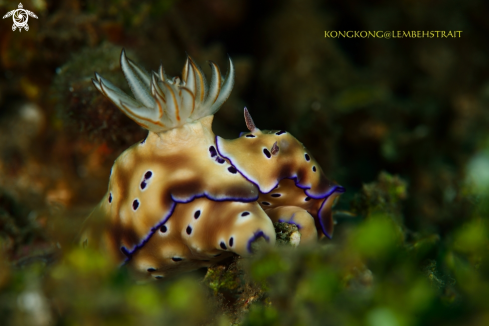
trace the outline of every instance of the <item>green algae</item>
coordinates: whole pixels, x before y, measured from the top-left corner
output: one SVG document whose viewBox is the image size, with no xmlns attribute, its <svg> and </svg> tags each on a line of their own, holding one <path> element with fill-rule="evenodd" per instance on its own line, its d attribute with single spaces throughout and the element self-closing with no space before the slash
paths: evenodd
<svg viewBox="0 0 489 326">
<path fill-rule="evenodd" d="M 153 324 L 178 325 L 489 325 L 487 298 L 489 294 L 487 141 L 488 105 L 486 4 L 482 0 L 434 2 L 364 3 L 356 9 L 336 2 L 292 1 L 259 3 L 236 1 L 231 6 L 222 1 L 138 3 L 134 1 L 22 2 L 39 16 L 28 32 L 10 34 L 11 21 L 4 20 L 1 38 L 0 119 L 1 147 L 0 186 L 11 194 L 0 206 L 0 319 L 4 325 L 130 325 Z M 245 260 L 237 259 L 204 272 L 146 285 L 135 284 L 125 270 L 109 271 L 98 254 L 70 245 L 80 221 L 79 205 L 87 211 L 87 193 L 93 193 L 81 180 L 96 182 L 105 191 L 112 158 L 101 164 L 94 155 L 90 159 L 98 174 L 79 174 L 80 161 L 92 152 L 83 146 L 105 143 L 119 152 L 143 136 L 134 124 L 100 96 L 90 83 L 94 70 L 124 86 L 117 62 L 122 47 L 143 59 L 148 68 L 157 67 L 161 59 L 170 70 L 181 65 L 185 51 L 202 61 L 217 58 L 223 62 L 228 51 L 234 60 L 248 63 L 242 70 L 229 106 L 215 117 L 230 136 L 243 131 L 242 106 L 252 107 L 258 127 L 290 130 L 315 155 L 328 175 L 348 189 L 339 202 L 334 239 L 321 241 L 316 248 L 300 249 L 287 245 L 291 225 L 276 225 L 280 246 Z M 323 39 L 324 29 L 429 29 L 433 28 L 464 29 L 461 40 L 435 39 Z M 26 129 L 12 123 L 20 103 L 36 103 L 46 122 L 41 132 L 24 146 L 15 145 Z M 50 213 L 41 213 L 50 191 L 63 178 L 72 194 L 72 206 L 58 212 L 66 222 L 60 227 Z M 1 3 L 5 13 L 18 4 Z M 69 171 L 79 178 L 66 178 Z"/>
</svg>

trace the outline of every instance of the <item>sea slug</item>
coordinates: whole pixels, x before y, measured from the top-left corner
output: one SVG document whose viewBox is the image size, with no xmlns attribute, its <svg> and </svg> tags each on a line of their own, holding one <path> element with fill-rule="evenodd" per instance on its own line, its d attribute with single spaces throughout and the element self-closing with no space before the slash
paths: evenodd
<svg viewBox="0 0 489 326">
<path fill-rule="evenodd" d="M 121 68 L 133 94 L 134 99 L 97 74 L 93 82 L 96 88 L 134 121 L 149 131 L 148 136 L 122 153 L 116 160 L 112 169 L 107 193 L 90 215 L 81 239 L 83 245 L 98 246 L 108 253 L 114 263 L 126 265 L 142 278 L 159 279 L 177 273 L 209 266 L 233 254 L 246 255 L 251 254 L 253 242 L 261 239 L 272 245 L 276 238 L 273 222 L 296 223 L 301 233 L 301 244 L 314 242 L 323 236 L 331 237 L 333 231 L 332 204 L 345 189 L 326 179 L 318 164 L 301 143 L 286 131 L 258 130 L 247 109 L 244 109 L 245 123 L 250 132 L 242 133 L 238 139 L 227 140 L 215 135 L 212 130 L 213 115 L 230 95 L 234 82 L 234 67 L 230 58 L 227 75 L 223 77 L 218 66 L 211 61 L 212 76 L 209 85 L 200 67 L 188 56 L 181 77 L 168 78 L 161 65 L 158 72 L 149 73 L 127 58 L 123 49 L 121 56 Z"/>
</svg>

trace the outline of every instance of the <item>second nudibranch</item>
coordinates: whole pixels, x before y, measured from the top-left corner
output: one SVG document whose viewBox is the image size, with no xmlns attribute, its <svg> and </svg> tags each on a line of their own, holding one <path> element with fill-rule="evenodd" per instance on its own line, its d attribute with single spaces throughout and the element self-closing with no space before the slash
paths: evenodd
<svg viewBox="0 0 489 326">
<path fill-rule="evenodd" d="M 231 140 L 227 140 L 217 136 L 216 141 L 218 152 L 232 164 L 245 178 L 256 186 L 260 192 L 259 203 L 274 222 L 281 221 L 295 224 L 309 235 L 301 234 L 303 238 L 310 240 L 325 236 L 331 238 L 334 226 L 331 209 L 336 198 L 344 192 L 344 188 L 333 183 L 326 178 L 317 162 L 302 144 L 288 132 L 282 130 L 262 131 L 256 127 L 247 109 L 245 107 L 245 121 L 250 132 L 241 134 L 239 138 Z M 311 218 L 303 217 L 310 214 Z M 318 233 L 313 229 L 317 228 Z"/>
<path fill-rule="evenodd" d="M 209 85 L 200 68 L 188 57 L 181 77 L 168 78 L 161 65 L 158 72 L 148 73 L 126 57 L 123 50 L 121 57 L 121 66 L 135 99 L 97 74 L 94 83 L 98 90 L 138 124 L 149 131 L 147 138 L 126 150 L 117 158 L 112 169 L 107 193 L 91 214 L 81 240 L 84 244 L 95 245 L 106 251 L 115 263 L 128 266 L 143 278 L 157 279 L 180 272 L 209 266 L 233 254 L 246 255 L 252 253 L 252 244 L 260 239 L 274 245 L 276 236 L 272 222 L 296 223 L 301 233 L 301 244 L 311 243 L 324 236 L 331 237 L 333 230 L 332 205 L 344 189 L 325 178 L 317 162 L 298 140 L 285 131 L 259 131 L 245 108 L 245 122 L 250 131 L 233 140 L 226 140 L 215 135 L 212 130 L 213 115 L 228 97 L 234 84 L 234 69 L 231 59 L 227 76 L 223 78 L 217 65 L 211 62 L 212 78 Z"/>
</svg>

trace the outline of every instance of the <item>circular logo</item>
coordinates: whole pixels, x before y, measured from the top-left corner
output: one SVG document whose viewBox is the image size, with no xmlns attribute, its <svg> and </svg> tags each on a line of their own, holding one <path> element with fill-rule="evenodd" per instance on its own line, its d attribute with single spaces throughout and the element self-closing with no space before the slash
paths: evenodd
<svg viewBox="0 0 489 326">
<path fill-rule="evenodd" d="M 13 20 L 15 25 L 20 28 L 24 27 L 27 24 L 28 20 L 28 16 L 24 9 L 17 9 L 14 14 L 13 16 Z"/>
<path fill-rule="evenodd" d="M 12 16 L 13 20 L 12 30 L 14 31 L 18 28 L 19 32 L 23 29 L 22 28 L 28 31 L 29 27 L 27 23 L 28 21 L 28 16 L 30 16 L 37 19 L 38 17 L 32 12 L 28 10 L 23 9 L 23 6 L 20 2 L 17 9 L 9 12 L 3 16 L 3 19 L 7 18 L 11 16 Z"/>
</svg>

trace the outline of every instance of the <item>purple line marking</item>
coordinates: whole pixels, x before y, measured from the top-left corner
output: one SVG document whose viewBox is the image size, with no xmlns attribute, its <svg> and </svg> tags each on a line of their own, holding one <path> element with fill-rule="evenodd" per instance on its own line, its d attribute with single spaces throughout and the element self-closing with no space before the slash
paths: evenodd
<svg viewBox="0 0 489 326">
<path fill-rule="evenodd" d="M 142 240 L 140 243 L 133 247 L 133 249 L 129 251 L 130 250 L 124 249 L 127 251 L 126 258 L 122 265 L 123 266 L 130 261 L 130 260 L 137 250 L 141 249 L 149 240 L 153 234 L 163 226 L 173 214 L 176 206 L 176 202 L 172 202 L 169 213 L 163 218 L 164 219 L 155 225 L 157 226 L 153 226 L 150 231 L 148 235 L 144 238 Z"/>
<path fill-rule="evenodd" d="M 188 203 L 194 200 L 195 199 L 205 197 L 210 200 L 217 202 L 231 201 L 246 202 L 252 202 L 256 201 L 259 197 L 257 194 L 255 197 L 244 198 L 238 197 L 227 197 L 217 198 L 213 197 L 204 191 L 203 193 L 193 195 L 188 198 L 177 198 L 172 195 L 170 195 L 172 200 L 176 203 Z"/>
<path fill-rule="evenodd" d="M 253 181 L 241 171 L 239 170 L 229 157 L 227 157 L 221 153 L 220 149 L 219 148 L 218 137 L 216 134 L 215 139 L 215 140 L 217 151 L 219 154 L 221 156 L 228 160 L 229 160 L 230 164 L 235 167 L 240 174 L 248 181 L 253 184 L 258 188 L 260 192 L 262 192 L 259 186 L 256 182 Z"/>
<path fill-rule="evenodd" d="M 133 255 L 144 246 L 157 231 L 166 223 L 173 214 L 178 203 L 188 203 L 198 198 L 204 197 L 210 200 L 217 202 L 233 201 L 244 202 L 253 202 L 258 199 L 258 195 L 255 197 L 248 198 L 232 197 L 214 198 L 210 195 L 205 192 L 203 193 L 194 195 L 188 198 L 184 199 L 179 199 L 175 198 L 171 194 L 172 204 L 169 213 L 158 223 L 150 229 L 150 232 L 142 239 L 140 243 L 136 245 L 130 250 L 124 247 L 126 251 L 125 254 L 127 257 L 122 264 L 122 266 L 129 262 Z"/>
<path fill-rule="evenodd" d="M 333 192 L 345 192 L 345 188 L 341 186 L 335 185 L 333 186 L 327 191 L 323 194 L 315 195 L 310 192 L 311 186 L 305 185 L 301 185 L 298 176 L 296 175 L 289 177 L 285 177 L 277 180 L 276 184 L 267 192 L 263 191 L 259 184 L 253 180 L 242 171 L 240 170 L 229 156 L 223 155 L 220 149 L 218 136 L 215 136 L 216 149 L 220 156 L 221 156 L 228 160 L 231 165 L 235 167 L 240 174 L 248 181 L 255 185 L 259 190 L 263 194 L 267 194 L 274 190 L 280 182 L 285 179 L 289 179 L 294 180 L 295 185 L 299 188 L 304 190 L 305 194 L 310 197 L 314 199 L 321 199 L 329 197 Z"/>
<path fill-rule="evenodd" d="M 210 200 L 218 202 L 231 201 L 248 202 L 252 202 L 257 200 L 259 196 L 247 198 L 233 197 L 214 198 L 205 192 L 181 199 L 175 198 L 171 194 L 172 203 L 168 213 L 160 222 L 153 226 L 147 236 L 142 239 L 141 242 L 136 245 L 130 250 L 123 246 L 121 250 L 124 254 L 127 257 L 121 265 L 122 266 L 129 262 L 133 255 L 146 244 L 153 235 L 157 231 L 166 223 L 173 214 L 178 203 L 188 203 L 198 198 L 204 197 Z M 218 136 L 216 136 L 215 141 L 217 152 L 221 156 L 229 160 L 229 161 L 245 179 L 257 187 L 260 192 L 265 194 L 271 192 L 278 184 L 282 179 L 290 179 L 294 180 L 296 186 L 301 189 L 304 189 L 306 194 L 312 198 L 319 199 L 325 198 L 318 212 L 318 215 L 321 228 L 324 234 L 331 239 L 331 236 L 326 231 L 320 216 L 321 216 L 321 212 L 328 197 L 335 192 L 342 193 L 346 191 L 344 187 L 335 185 L 327 192 L 323 195 L 315 196 L 307 192 L 311 187 L 300 185 L 300 182 L 297 176 L 289 177 L 285 177 L 277 181 L 276 185 L 268 192 L 263 192 L 258 184 L 252 180 L 237 168 L 230 158 L 223 155 L 219 149 Z M 254 235 L 248 242 L 247 248 L 250 253 L 251 251 L 251 243 L 260 237 L 264 237 L 267 242 L 269 242 L 269 237 L 265 235 L 263 231 L 259 230 Z"/>
<path fill-rule="evenodd" d="M 322 232 L 330 239 L 332 239 L 332 235 L 328 234 L 326 230 L 325 226 L 321 217 L 321 214 L 325 204 L 329 197 L 329 196 L 335 192 L 341 193 L 345 192 L 345 188 L 341 186 L 336 186 L 324 200 L 321 205 L 319 210 L 318 211 L 318 217 L 319 223 L 321 227 Z"/>
<path fill-rule="evenodd" d="M 286 223 L 294 225 L 296 225 L 299 230 L 302 228 L 301 225 L 294 221 L 290 220 L 291 221 L 287 221 Z"/>
<path fill-rule="evenodd" d="M 326 193 L 320 196 L 315 196 L 309 193 L 308 190 L 310 189 L 306 189 L 305 192 L 308 196 L 314 199 L 318 199 L 327 198 L 333 193 L 335 192 L 342 193 L 343 193 L 347 190 L 343 187 L 338 185 L 334 185 L 333 187 L 329 189 Z"/>
<path fill-rule="evenodd" d="M 258 239 L 258 238 L 263 237 L 268 243 L 269 241 L 269 237 L 261 230 L 256 231 L 254 234 L 248 241 L 247 245 L 247 249 L 249 253 L 252 253 L 252 249 L 251 247 L 252 243 Z"/>
<path fill-rule="evenodd" d="M 125 246 L 122 246 L 120 249 L 123 254 L 128 257 L 129 257 L 130 254 L 128 250 Z"/>
<path fill-rule="evenodd" d="M 290 219 L 288 221 L 283 219 L 279 219 L 278 222 L 290 224 L 296 225 L 299 230 L 302 228 L 301 225 L 294 221 L 293 220 L 293 219 L 295 215 L 295 212 Z"/>
</svg>

